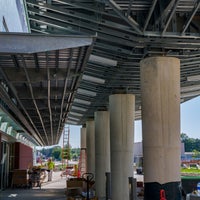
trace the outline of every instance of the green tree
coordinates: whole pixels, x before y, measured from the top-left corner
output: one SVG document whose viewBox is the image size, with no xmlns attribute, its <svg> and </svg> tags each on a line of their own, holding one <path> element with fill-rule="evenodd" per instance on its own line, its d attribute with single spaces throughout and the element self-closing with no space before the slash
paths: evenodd
<svg viewBox="0 0 200 200">
<path fill-rule="evenodd" d="M 192 157 L 198 159 L 196 158 L 200 158 L 200 152 L 196 150 L 193 150 L 193 154 L 194 153 Z"/>
<path fill-rule="evenodd" d="M 79 158 L 80 154 L 80 148 L 75 148 L 71 149 L 71 157 L 73 160 L 77 160 Z"/>
<path fill-rule="evenodd" d="M 52 153 L 52 157 L 57 160 L 61 160 L 61 157 L 62 151 L 61 147 L 57 146 L 58 147 L 54 147 Z"/>
<path fill-rule="evenodd" d="M 188 140 L 189 138 L 186 133 L 181 133 L 181 141 L 184 142 Z"/>
<path fill-rule="evenodd" d="M 62 158 L 65 159 L 70 160 L 71 158 L 70 151 L 70 147 L 69 147 L 66 145 L 62 150 Z"/>
<path fill-rule="evenodd" d="M 181 134 L 181 140 L 185 145 L 185 151 L 188 152 L 193 152 L 194 150 L 199 151 L 200 151 L 200 139 L 189 138 L 187 135 L 188 134 L 182 133 Z"/>
</svg>

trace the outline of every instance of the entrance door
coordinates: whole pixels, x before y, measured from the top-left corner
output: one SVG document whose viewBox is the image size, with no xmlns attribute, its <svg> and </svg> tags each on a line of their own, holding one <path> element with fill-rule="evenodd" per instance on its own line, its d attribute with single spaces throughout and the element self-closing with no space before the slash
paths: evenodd
<svg viewBox="0 0 200 200">
<path fill-rule="evenodd" d="M 0 159 L 1 157 L 0 166 L 0 190 L 2 190 L 6 188 L 7 186 L 8 188 L 8 183 L 9 179 L 8 181 L 9 173 L 9 146 L 7 142 L 3 141 L 1 141 L 1 154 Z"/>
</svg>

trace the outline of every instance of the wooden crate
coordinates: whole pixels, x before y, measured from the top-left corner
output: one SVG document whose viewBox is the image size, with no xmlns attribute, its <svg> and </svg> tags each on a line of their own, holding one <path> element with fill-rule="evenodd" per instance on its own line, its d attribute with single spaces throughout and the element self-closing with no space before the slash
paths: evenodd
<svg viewBox="0 0 200 200">
<path fill-rule="evenodd" d="M 72 180 L 67 180 L 67 188 L 73 188 L 77 187 L 80 188 L 81 187 L 82 189 L 83 185 L 83 180 L 75 179 L 70 179 Z"/>
<path fill-rule="evenodd" d="M 82 179 L 74 178 L 73 179 L 67 180 L 66 184 L 67 190 L 67 196 L 70 197 L 74 197 L 80 195 L 81 195 L 82 191 L 83 191 L 83 187 L 84 181 Z"/>
<path fill-rule="evenodd" d="M 28 175 L 27 170 L 22 170 L 16 169 L 13 171 L 12 180 L 12 187 L 16 186 L 19 187 L 24 187 L 28 186 Z"/>
<path fill-rule="evenodd" d="M 86 200 L 86 198 L 80 197 L 68 197 L 67 200 Z M 98 200 L 98 198 L 96 197 L 92 198 L 89 199 L 91 200 Z"/>
</svg>

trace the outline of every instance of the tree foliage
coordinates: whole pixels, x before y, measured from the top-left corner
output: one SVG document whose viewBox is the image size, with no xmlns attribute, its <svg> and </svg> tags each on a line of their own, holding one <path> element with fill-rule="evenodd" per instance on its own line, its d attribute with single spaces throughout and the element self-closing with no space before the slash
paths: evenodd
<svg viewBox="0 0 200 200">
<path fill-rule="evenodd" d="M 188 134 L 182 133 L 181 134 L 181 140 L 185 145 L 185 151 L 188 152 L 193 152 L 195 151 L 200 152 L 200 139 L 196 138 L 197 139 L 191 138 L 190 138 L 186 135 Z"/>
<path fill-rule="evenodd" d="M 61 160 L 61 152 L 62 150 L 60 146 L 53 148 L 52 155 L 53 158 L 57 160 Z"/>
<path fill-rule="evenodd" d="M 64 147 L 62 150 L 62 158 L 65 159 L 70 160 L 71 159 L 70 152 L 70 148 L 68 147 Z"/>
<path fill-rule="evenodd" d="M 63 157 L 63 159 L 72 160 L 70 159 L 77 160 L 79 158 L 80 154 L 80 148 L 71 148 L 71 146 L 65 145 L 65 147 L 63 148 L 59 147 L 61 146 L 56 146 L 48 148 L 44 148 L 40 150 L 37 150 L 44 156 L 42 157 L 47 158 L 52 157 L 54 159 L 58 160 L 62 160 Z"/>
<path fill-rule="evenodd" d="M 80 156 L 80 148 L 75 148 L 71 149 L 71 158 L 74 160 L 78 160 L 78 159 Z"/>
</svg>

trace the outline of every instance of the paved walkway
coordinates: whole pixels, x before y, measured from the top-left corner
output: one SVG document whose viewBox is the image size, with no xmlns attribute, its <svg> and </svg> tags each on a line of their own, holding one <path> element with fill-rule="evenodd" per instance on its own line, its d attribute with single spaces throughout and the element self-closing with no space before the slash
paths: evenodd
<svg viewBox="0 0 200 200">
<path fill-rule="evenodd" d="M 61 177 L 61 173 L 60 171 L 58 172 L 53 172 L 53 180 L 50 182 L 47 181 L 47 176 L 46 178 L 42 184 L 41 189 L 39 187 L 35 187 L 31 189 L 18 188 L 10 189 L 10 188 L 3 191 L 0 191 L 0 200 L 65 200 L 67 199 L 66 192 L 66 176 Z M 143 180 L 143 175 L 135 175 L 135 179 L 136 178 L 139 180 Z"/>
<path fill-rule="evenodd" d="M 42 184 L 41 190 L 39 187 L 34 187 L 31 189 L 17 188 L 11 189 L 7 189 L 3 191 L 0 191 L 0 200 L 45 200 L 66 200 L 66 177 L 61 177 L 61 172 L 54 172 L 53 175 L 53 179 L 51 182 L 47 182 L 46 179 Z"/>
</svg>

